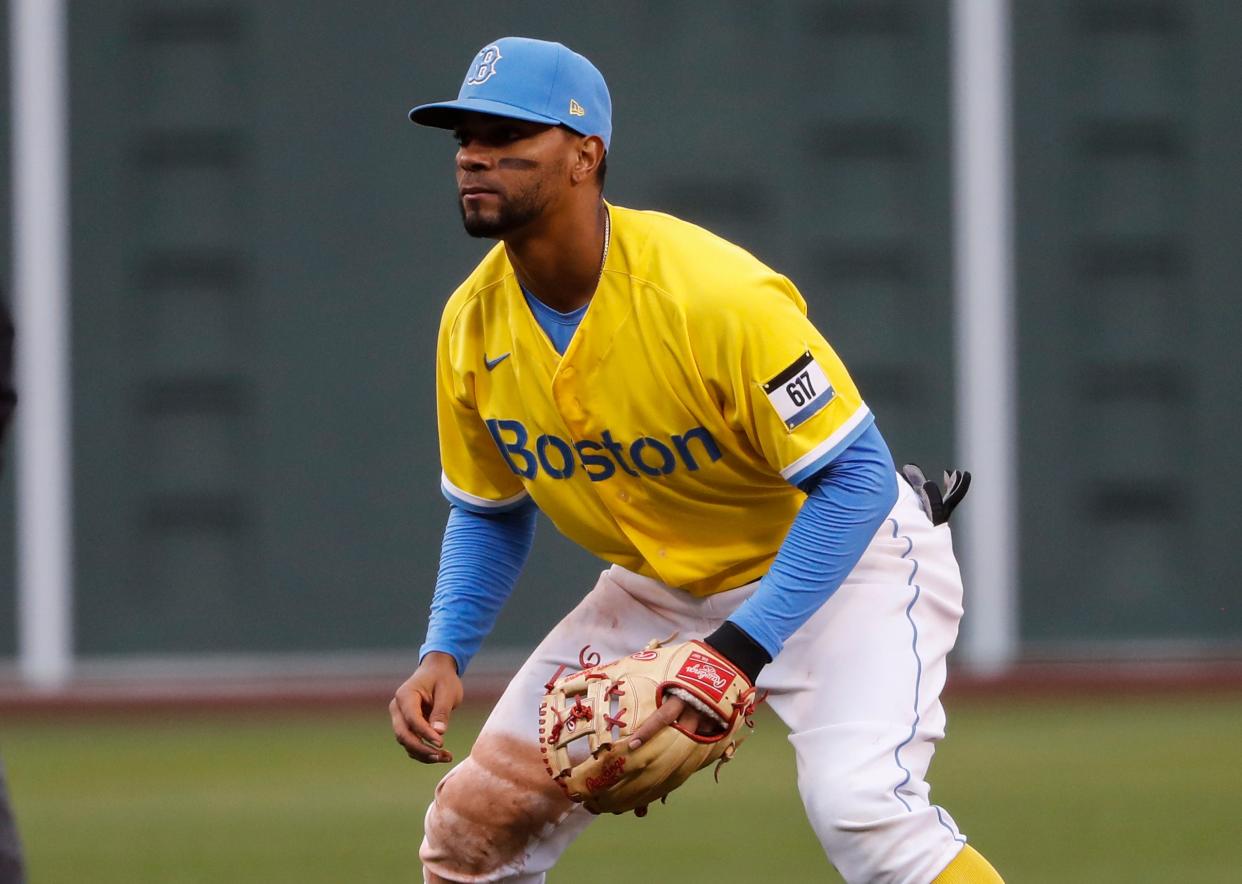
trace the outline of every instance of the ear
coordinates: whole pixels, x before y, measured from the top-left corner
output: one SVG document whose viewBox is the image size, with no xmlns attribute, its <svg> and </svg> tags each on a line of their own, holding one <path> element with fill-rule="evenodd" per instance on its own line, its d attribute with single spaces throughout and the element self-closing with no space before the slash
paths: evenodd
<svg viewBox="0 0 1242 884">
<path fill-rule="evenodd" d="M 594 181 L 596 176 L 596 171 L 602 162 L 606 152 L 602 140 L 597 136 L 588 136 L 580 140 L 570 169 L 572 182 L 575 186 Z"/>
</svg>

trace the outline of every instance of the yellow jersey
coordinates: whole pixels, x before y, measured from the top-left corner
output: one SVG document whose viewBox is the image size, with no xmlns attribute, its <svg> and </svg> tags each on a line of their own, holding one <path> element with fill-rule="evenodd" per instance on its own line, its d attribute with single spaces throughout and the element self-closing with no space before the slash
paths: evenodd
<svg viewBox="0 0 1242 884">
<path fill-rule="evenodd" d="M 609 206 L 610 244 L 597 289 L 563 356 L 557 352 L 528 306 L 502 243 L 495 246 L 446 303 L 437 340 L 437 405 L 443 491 L 451 502 L 478 512 L 500 512 L 532 500 L 568 538 L 605 560 L 701 597 L 733 588 L 765 574 L 805 497 L 796 485 L 823 467 L 871 425 L 873 418 L 839 358 L 806 315 L 806 303 L 793 284 L 738 246 L 667 214 Z"/>
</svg>

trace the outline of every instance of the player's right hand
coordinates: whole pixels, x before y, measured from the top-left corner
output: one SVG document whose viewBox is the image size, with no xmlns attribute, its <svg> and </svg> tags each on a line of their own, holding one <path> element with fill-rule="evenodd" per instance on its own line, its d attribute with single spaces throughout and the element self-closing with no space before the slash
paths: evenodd
<svg viewBox="0 0 1242 884">
<path fill-rule="evenodd" d="M 429 652 L 413 675 L 398 688 L 389 706 L 395 737 L 411 758 L 424 763 L 452 762 L 452 753 L 443 747 L 443 736 L 447 731 L 451 713 L 462 701 L 463 689 L 453 656 L 438 652 Z"/>
</svg>

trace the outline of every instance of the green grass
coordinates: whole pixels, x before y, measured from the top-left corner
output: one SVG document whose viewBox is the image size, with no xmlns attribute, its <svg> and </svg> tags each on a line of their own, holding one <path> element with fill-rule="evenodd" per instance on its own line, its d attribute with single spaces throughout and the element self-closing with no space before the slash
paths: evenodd
<svg viewBox="0 0 1242 884">
<path fill-rule="evenodd" d="M 389 735 L 386 709 L 370 714 L 192 716 L 160 721 L 143 718 L 33 720 L 0 722 L 0 743 L 28 855 L 32 884 L 182 882 L 407 882 L 420 880 L 416 856 L 423 810 L 441 770 L 409 762 Z M 1026 882 L 1233 882 L 1242 874 L 1242 833 L 1235 801 L 1242 784 L 1236 748 L 1242 729 L 1242 702 L 1236 696 L 1192 699 L 950 703 L 950 734 L 932 766 L 933 793 L 1012 884 Z M 645 818 L 603 818 L 574 846 L 550 879 L 702 882 L 835 881 L 802 815 L 794 783 L 792 754 L 778 722 L 768 716 L 717 785 L 700 776 Z M 459 713 L 449 742 L 462 756 L 481 715 Z"/>
</svg>

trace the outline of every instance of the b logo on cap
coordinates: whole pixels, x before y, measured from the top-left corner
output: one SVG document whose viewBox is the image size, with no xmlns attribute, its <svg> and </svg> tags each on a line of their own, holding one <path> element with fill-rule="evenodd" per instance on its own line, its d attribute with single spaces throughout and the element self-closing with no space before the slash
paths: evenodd
<svg viewBox="0 0 1242 884">
<path fill-rule="evenodd" d="M 465 82 L 469 85 L 480 85 L 492 77 L 496 72 L 496 63 L 502 58 L 499 48 L 493 44 L 480 51 L 474 69 Z"/>
</svg>

